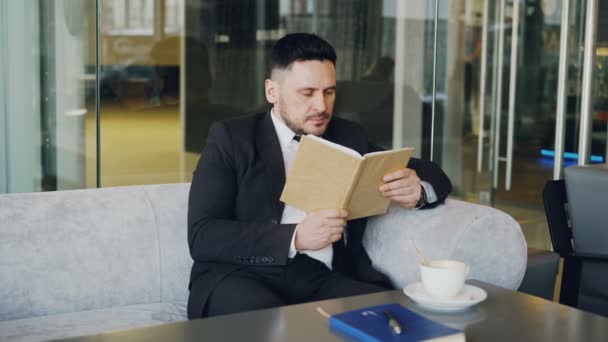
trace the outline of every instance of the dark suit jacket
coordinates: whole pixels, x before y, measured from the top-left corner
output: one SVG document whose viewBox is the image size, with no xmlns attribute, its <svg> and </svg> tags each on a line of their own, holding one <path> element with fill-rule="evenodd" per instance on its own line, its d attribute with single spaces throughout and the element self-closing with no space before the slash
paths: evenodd
<svg viewBox="0 0 608 342">
<path fill-rule="evenodd" d="M 213 123 L 209 131 L 207 143 L 193 176 L 188 203 L 188 241 L 191 255 L 194 261 L 190 280 L 189 317 L 199 317 L 212 290 L 221 280 L 235 270 L 250 266 L 282 266 L 289 262 L 288 253 L 296 224 L 279 224 L 285 206 L 279 199 L 285 183 L 284 163 L 278 138 L 268 112 Z M 361 219 L 348 222 L 348 243 L 344 252 L 334 256 L 334 270 L 348 275 L 353 278 L 387 287 L 391 286 L 387 277 L 373 269 L 370 260 L 361 243 L 366 220 Z M 370 148 L 363 128 L 356 123 L 333 117 L 323 137 L 331 141 L 351 148 L 362 154 L 369 152 Z M 451 183 L 441 169 L 432 163 L 412 158 L 408 166 L 416 171 L 421 179 L 431 183 L 442 203 L 451 189 Z"/>
</svg>

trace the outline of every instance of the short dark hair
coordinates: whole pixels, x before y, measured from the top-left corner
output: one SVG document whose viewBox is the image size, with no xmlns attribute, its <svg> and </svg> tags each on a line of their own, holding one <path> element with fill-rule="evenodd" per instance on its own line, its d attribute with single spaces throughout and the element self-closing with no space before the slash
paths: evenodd
<svg viewBox="0 0 608 342">
<path fill-rule="evenodd" d="M 276 69 L 287 69 L 294 61 L 302 61 L 317 60 L 322 62 L 328 60 L 335 65 L 336 61 L 336 54 L 334 48 L 326 41 L 314 34 L 304 33 L 293 33 L 286 35 L 277 41 L 272 49 L 270 59 L 270 72 Z"/>
</svg>

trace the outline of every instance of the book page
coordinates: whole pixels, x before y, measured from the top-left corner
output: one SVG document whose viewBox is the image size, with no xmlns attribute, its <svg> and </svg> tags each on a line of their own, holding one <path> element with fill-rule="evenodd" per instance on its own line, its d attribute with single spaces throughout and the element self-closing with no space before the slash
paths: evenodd
<svg viewBox="0 0 608 342">
<path fill-rule="evenodd" d="M 381 214 L 385 213 L 390 204 L 390 200 L 384 197 L 378 189 L 384 183 L 382 179 L 385 175 L 396 170 L 405 168 L 414 150 L 413 148 L 402 148 L 402 149 L 383 151 L 366 154 L 360 171 L 357 177 L 357 181 L 352 194 L 347 208 L 349 212 L 349 219 L 369 216 Z"/>
<path fill-rule="evenodd" d="M 343 150 L 322 142 L 318 139 L 308 136 L 303 136 L 294 163 L 287 177 L 286 183 L 281 198 L 283 202 L 308 212 L 319 209 L 332 209 L 345 208 L 347 196 L 352 184 L 357 169 L 362 161 L 361 156 L 354 156 L 350 153 Z"/>
<path fill-rule="evenodd" d="M 362 156 L 356 151 L 352 149 L 342 145 L 337 144 L 328 140 L 310 134 L 305 136 L 321 143 L 328 145 L 328 146 L 348 154 L 363 160 L 363 156 Z"/>
</svg>

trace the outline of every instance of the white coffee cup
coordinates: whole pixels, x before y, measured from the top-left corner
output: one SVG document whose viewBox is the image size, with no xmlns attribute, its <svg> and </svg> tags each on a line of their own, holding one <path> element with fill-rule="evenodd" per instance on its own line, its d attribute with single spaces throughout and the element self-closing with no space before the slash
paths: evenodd
<svg viewBox="0 0 608 342">
<path fill-rule="evenodd" d="M 448 299 L 455 296 L 463 288 L 465 279 L 469 272 L 469 268 L 465 263 L 454 260 L 434 260 L 420 265 L 421 279 L 424 289 L 433 297 L 444 299 Z"/>
</svg>

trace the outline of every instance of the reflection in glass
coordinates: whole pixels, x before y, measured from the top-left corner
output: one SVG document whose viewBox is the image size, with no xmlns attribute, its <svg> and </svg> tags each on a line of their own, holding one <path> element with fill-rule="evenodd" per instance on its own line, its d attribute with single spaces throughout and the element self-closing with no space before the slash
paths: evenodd
<svg viewBox="0 0 608 342">
<path fill-rule="evenodd" d="M 183 8 L 181 1 L 137 0 L 120 1 L 102 0 L 100 6 L 102 20 L 100 30 L 100 87 L 101 107 L 100 111 L 101 125 L 101 186 L 175 182 L 183 181 L 181 170 L 183 154 L 180 140 L 181 134 L 180 101 L 181 91 L 182 37 L 180 33 Z"/>
<path fill-rule="evenodd" d="M 361 122 L 366 127 L 373 142 L 388 148 L 394 144 L 393 131 L 394 118 L 416 117 L 422 115 L 422 98 L 430 95 L 430 90 L 423 85 L 411 85 L 399 92 L 410 91 L 416 111 L 402 104 L 399 114 L 394 116 L 396 16 L 398 1 L 284 1 L 187 0 L 183 1 L 163 1 L 164 6 L 153 6 L 139 12 L 140 19 L 127 20 L 116 13 L 134 4 L 126 2 L 103 1 L 101 41 L 102 95 L 101 122 L 101 150 L 102 186 L 187 181 L 205 144 L 207 131 L 213 121 L 269 109 L 263 92 L 269 52 L 274 42 L 288 32 L 315 32 L 330 41 L 338 51 L 338 97 L 334 114 Z M 424 0 L 417 1 L 421 19 L 415 16 L 407 20 L 416 31 L 406 32 L 413 42 L 416 35 L 426 32 L 432 17 Z M 422 128 L 417 128 L 414 135 L 407 134 L 401 145 L 422 140 Z M 415 56 L 422 66 L 426 52 Z M 414 79 L 421 84 L 425 83 L 421 74 Z"/>
<path fill-rule="evenodd" d="M 434 147 L 440 153 L 442 164 L 455 186 L 455 195 L 470 201 L 493 205 L 506 211 L 520 221 L 530 244 L 539 247 L 549 246 L 541 194 L 546 181 L 552 178 L 554 145 L 562 1 L 531 2 L 517 0 L 521 11 L 514 11 L 514 1 L 485 1 L 473 2 L 463 1 L 440 2 L 441 10 L 439 20 L 448 26 L 446 34 L 439 36 L 439 45 L 446 49 L 443 54 L 438 51 L 438 64 L 445 68 L 447 76 L 438 78 L 438 84 L 445 86 L 447 98 L 443 122 L 435 133 L 437 137 Z M 565 150 L 573 154 L 577 153 L 582 61 L 580 54 L 584 33 L 584 2 L 571 2 L 569 23 Z M 508 118 L 509 95 L 514 97 L 512 184 L 510 190 L 504 185 L 507 164 Z M 510 76 L 513 71 L 517 77 L 514 87 L 510 87 Z M 516 45 L 518 49 L 517 60 L 511 60 L 512 50 Z M 513 34 L 516 15 L 519 20 L 517 37 Z M 482 58 L 486 63 L 486 74 L 480 74 Z M 481 46 L 484 28 L 487 32 L 485 46 Z M 477 149 L 478 137 L 482 132 L 481 149 Z M 486 4 L 487 24 L 482 21 Z M 477 169 L 477 160 L 482 160 L 481 171 Z M 565 167 L 574 163 L 566 159 Z M 499 176 L 494 181 L 493 172 Z M 483 82 L 486 88 L 479 88 Z"/>
<path fill-rule="evenodd" d="M 188 181 L 200 153 L 205 144 L 207 131 L 213 121 L 269 109 L 263 90 L 269 52 L 274 42 L 288 32 L 315 32 L 333 44 L 338 52 L 336 115 L 363 123 L 373 143 L 386 148 L 408 146 L 415 146 L 418 156 L 429 158 L 432 114 L 432 64 L 435 9 L 431 2 L 420 0 L 404 2 L 399 1 L 293 0 L 242 1 L 228 0 L 186 0 L 182 2 L 167 1 L 139 14 L 145 18 L 127 25 L 114 12 L 122 10 L 128 2 L 103 1 L 102 18 L 106 18 L 101 31 L 102 104 L 101 117 L 102 185 L 109 185 Z M 441 124 L 446 96 L 445 82 L 439 82 L 438 87 L 436 117 Z M 438 76 L 444 79 L 449 71 L 441 59 Z M 177 35 L 165 28 L 176 26 L 184 28 Z M 440 36 L 448 33 L 444 20 L 440 26 Z M 439 44 L 439 54 L 447 52 L 447 45 Z M 441 149 L 437 149 L 438 163 L 442 164 Z M 470 92 L 470 103 L 474 103 L 475 92 Z M 178 12 L 174 6 L 183 6 Z"/>
</svg>

